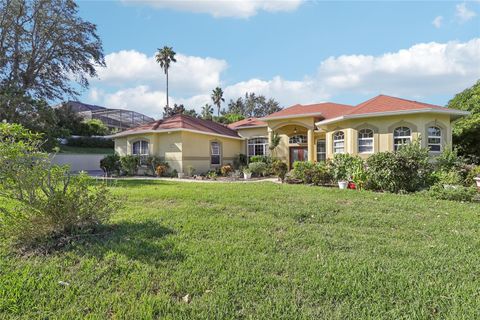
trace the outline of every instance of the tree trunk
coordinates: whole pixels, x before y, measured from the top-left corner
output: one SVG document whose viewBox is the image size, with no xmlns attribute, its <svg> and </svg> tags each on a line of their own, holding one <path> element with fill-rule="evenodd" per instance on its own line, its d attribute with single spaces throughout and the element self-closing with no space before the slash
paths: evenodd
<svg viewBox="0 0 480 320">
<path fill-rule="evenodd" d="M 168 69 L 166 69 L 166 97 L 167 109 L 169 106 L 169 98 L 168 83 Z"/>
</svg>

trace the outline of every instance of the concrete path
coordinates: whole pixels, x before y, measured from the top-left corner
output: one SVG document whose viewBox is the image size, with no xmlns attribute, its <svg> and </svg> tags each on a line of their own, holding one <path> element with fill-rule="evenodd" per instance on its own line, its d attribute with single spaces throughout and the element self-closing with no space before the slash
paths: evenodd
<svg viewBox="0 0 480 320">
<path fill-rule="evenodd" d="M 189 179 L 170 178 L 164 177 L 150 177 L 146 176 L 144 177 L 140 176 L 128 177 L 109 177 L 93 176 L 100 180 L 150 180 L 179 182 L 194 183 L 251 183 L 266 182 L 281 183 L 277 178 L 273 178 L 253 179 L 246 180 L 242 179 L 238 180 L 211 180 Z"/>
</svg>

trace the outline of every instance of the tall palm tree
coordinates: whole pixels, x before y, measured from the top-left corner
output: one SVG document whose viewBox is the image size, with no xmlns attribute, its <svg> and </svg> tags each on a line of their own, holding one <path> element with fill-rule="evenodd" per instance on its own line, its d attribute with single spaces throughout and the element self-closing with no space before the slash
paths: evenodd
<svg viewBox="0 0 480 320">
<path fill-rule="evenodd" d="M 221 101 L 222 102 L 226 101 L 225 100 L 223 97 L 223 91 L 220 87 L 216 87 L 212 92 L 211 98 L 213 103 L 213 104 L 217 106 L 217 116 L 220 116 Z"/>
<path fill-rule="evenodd" d="M 208 120 L 212 118 L 213 110 L 212 106 L 209 104 L 205 104 L 204 108 L 203 106 L 201 114 L 202 118 Z"/>
<path fill-rule="evenodd" d="M 161 67 L 164 71 L 166 75 L 166 95 L 167 109 L 169 106 L 169 99 L 168 74 L 168 70 L 170 67 L 171 63 L 177 62 L 176 61 L 175 57 L 176 53 L 174 52 L 172 47 L 164 46 L 162 49 L 158 48 L 157 51 L 156 58 L 156 62 L 160 64 Z"/>
</svg>

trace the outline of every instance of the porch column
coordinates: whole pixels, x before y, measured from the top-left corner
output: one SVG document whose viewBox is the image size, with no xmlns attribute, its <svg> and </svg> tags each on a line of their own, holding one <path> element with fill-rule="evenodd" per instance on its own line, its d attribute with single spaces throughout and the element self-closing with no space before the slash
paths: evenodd
<svg viewBox="0 0 480 320">
<path fill-rule="evenodd" d="M 312 129 L 308 129 L 307 140 L 308 148 L 307 153 L 308 151 L 308 160 L 309 162 L 313 162 L 315 160 L 314 153 L 314 130 Z"/>
<path fill-rule="evenodd" d="M 269 127 L 268 128 L 268 142 L 269 146 L 271 145 L 272 141 L 273 134 L 273 130 Z M 270 154 L 271 152 L 270 150 L 266 151 Z"/>
</svg>

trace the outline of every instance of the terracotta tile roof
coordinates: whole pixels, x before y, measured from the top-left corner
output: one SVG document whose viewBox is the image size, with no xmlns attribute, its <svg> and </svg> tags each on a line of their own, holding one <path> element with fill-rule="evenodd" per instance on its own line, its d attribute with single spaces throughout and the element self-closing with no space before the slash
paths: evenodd
<svg viewBox="0 0 480 320">
<path fill-rule="evenodd" d="M 264 118 L 265 119 L 280 117 L 286 117 L 305 114 L 320 114 L 320 118 L 327 119 L 339 116 L 348 113 L 355 107 L 348 105 L 327 102 L 325 103 L 314 104 L 308 105 L 302 105 L 298 104 L 284 109 L 275 113 L 269 115 Z"/>
<path fill-rule="evenodd" d="M 262 121 L 257 118 L 248 118 L 229 124 L 228 126 L 229 128 L 234 129 L 244 128 L 260 126 L 267 126 L 267 123 Z"/>
<path fill-rule="evenodd" d="M 119 135 L 135 134 L 136 132 L 149 131 L 156 131 L 185 129 L 190 130 L 199 131 L 212 134 L 216 134 L 240 138 L 236 131 L 222 124 L 211 121 L 192 117 L 188 115 L 180 114 L 164 119 L 162 119 L 143 125 L 121 132 Z"/>
<path fill-rule="evenodd" d="M 350 112 L 347 114 L 365 114 L 383 112 L 405 111 L 412 110 L 429 109 L 433 109 L 446 110 L 446 108 L 439 106 L 415 101 L 384 95 L 379 95 L 358 105 Z"/>
</svg>

